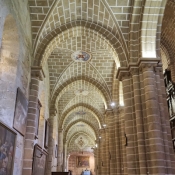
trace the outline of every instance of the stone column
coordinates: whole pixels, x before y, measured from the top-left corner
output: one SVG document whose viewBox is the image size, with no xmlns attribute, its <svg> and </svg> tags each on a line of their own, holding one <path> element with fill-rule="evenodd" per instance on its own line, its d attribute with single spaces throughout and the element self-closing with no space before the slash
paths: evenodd
<svg viewBox="0 0 175 175">
<path fill-rule="evenodd" d="M 97 175 L 97 171 L 98 159 L 98 147 L 93 149 L 94 155 L 94 170 L 92 171 L 95 171 L 96 175 Z"/>
<path fill-rule="evenodd" d="M 120 71 L 118 76 L 121 81 L 122 79 L 123 86 L 124 104 L 125 104 L 124 109 L 124 124 L 125 136 L 122 137 L 125 137 L 126 135 L 127 140 L 126 147 L 126 151 L 127 169 L 127 174 L 130 175 L 136 174 L 138 173 L 137 171 L 138 167 L 136 147 L 136 139 L 135 134 L 136 136 L 135 126 L 135 122 L 133 112 L 133 97 L 132 92 L 133 94 L 132 83 L 132 79 L 131 75 L 128 70 L 127 68 L 126 70 L 122 70 Z"/>
<path fill-rule="evenodd" d="M 137 144 L 138 154 L 139 170 L 140 174 L 147 174 L 147 165 L 146 152 L 145 143 L 144 128 L 144 124 L 142 112 L 142 106 L 141 95 L 140 91 L 141 91 L 140 81 L 139 72 L 139 68 L 135 67 L 133 69 L 133 66 L 130 70 L 131 74 L 132 74 L 133 92 L 134 101 L 135 113 L 135 120 L 136 128 Z"/>
<path fill-rule="evenodd" d="M 117 164 L 116 159 L 116 142 L 115 137 L 116 139 L 115 134 L 115 123 L 116 125 L 115 120 L 114 111 L 112 109 L 108 109 L 108 111 L 107 109 L 105 113 L 106 119 L 106 121 L 107 127 L 106 127 L 108 131 L 108 135 L 106 136 L 108 139 L 108 145 L 109 145 L 107 149 L 107 155 L 108 165 L 107 163 L 108 169 L 108 173 L 111 175 L 115 175 L 116 173 L 116 171 L 117 167 L 116 169 Z"/>
<path fill-rule="evenodd" d="M 104 174 L 109 175 L 110 173 L 110 159 L 109 144 L 109 140 L 110 136 L 109 133 L 109 129 L 105 128 L 105 154 L 104 165 L 106 173 Z M 105 118 L 107 118 L 106 115 Z"/>
<path fill-rule="evenodd" d="M 142 75 L 144 87 L 145 99 L 146 117 L 144 122 L 147 123 L 146 138 L 148 141 L 146 142 L 148 158 L 149 158 L 148 163 L 148 173 L 156 175 L 165 174 L 167 174 L 166 161 L 165 152 L 164 146 L 165 146 L 163 138 L 163 130 L 161 123 L 161 119 L 159 111 L 160 111 L 159 101 L 157 97 L 158 93 L 158 90 L 156 86 L 156 82 L 155 67 L 158 64 L 152 63 L 147 63 L 141 62 L 140 66 L 142 70 L 143 76 Z"/>
<path fill-rule="evenodd" d="M 119 116 L 117 117 L 119 117 L 118 122 L 118 129 L 116 126 L 116 135 L 119 142 L 119 143 L 116 147 L 116 154 L 117 164 L 120 164 L 117 167 L 117 175 L 127 175 L 127 161 L 126 152 L 126 148 L 127 144 L 126 146 L 125 128 L 124 115 L 125 117 L 124 109 L 125 108 L 120 106 L 118 109 Z"/>
<path fill-rule="evenodd" d="M 69 155 L 67 155 L 66 158 L 66 168 L 68 171 L 69 167 L 68 168 L 69 161 Z"/>
<path fill-rule="evenodd" d="M 53 159 L 54 151 L 53 153 L 54 144 L 53 135 L 54 123 L 54 119 L 56 115 L 56 111 L 55 109 L 51 110 L 53 109 L 50 110 L 50 115 L 49 120 L 48 118 L 50 128 L 49 129 L 49 140 L 48 151 L 47 164 L 46 169 L 47 167 L 46 171 L 46 175 L 50 175 L 52 171 L 52 167 L 55 166 L 52 161 Z"/>
<path fill-rule="evenodd" d="M 106 144 L 107 146 L 106 140 L 107 142 L 106 137 L 106 130 L 104 129 L 100 129 L 100 135 L 101 139 L 99 141 L 99 155 L 98 153 L 99 157 L 99 175 L 107 175 L 108 170 L 107 167 L 108 169 L 107 165 L 107 161 L 108 157 L 107 159 Z"/>
<path fill-rule="evenodd" d="M 40 79 L 42 81 L 44 77 L 44 73 L 41 67 L 32 67 L 31 72 L 31 77 L 30 90 L 29 101 L 27 119 L 27 123 L 24 148 L 23 168 L 22 174 L 25 175 L 32 175 L 32 169 L 33 155 L 35 139 L 35 128 L 39 126 L 35 126 L 36 122 L 36 120 L 38 120 L 37 116 L 38 100 L 39 87 L 39 83 Z"/>
<path fill-rule="evenodd" d="M 64 152 L 63 157 L 64 155 L 63 165 L 63 169 L 64 167 L 63 171 L 66 172 L 67 170 L 67 142 L 65 142 L 64 147 Z"/>
<path fill-rule="evenodd" d="M 96 170 L 95 174 L 97 175 L 101 175 L 101 143 L 99 138 L 97 141 L 98 147 L 96 153 L 97 151 L 97 159 Z M 101 137 L 101 136 L 100 135 L 100 137 Z"/>
<path fill-rule="evenodd" d="M 58 134 L 58 171 L 61 172 L 63 171 L 63 129 L 59 129 Z"/>
<path fill-rule="evenodd" d="M 113 165 L 114 167 L 114 174 L 121 174 L 122 164 L 123 160 L 122 159 L 122 153 L 123 151 L 120 145 L 122 142 L 122 137 L 124 134 L 124 133 L 122 134 L 122 129 L 120 129 L 121 124 L 120 111 L 119 107 L 118 106 L 116 110 L 114 110 L 114 119 L 113 123 L 115 123 L 115 146 L 114 144 L 115 152 L 115 161 Z"/>
</svg>

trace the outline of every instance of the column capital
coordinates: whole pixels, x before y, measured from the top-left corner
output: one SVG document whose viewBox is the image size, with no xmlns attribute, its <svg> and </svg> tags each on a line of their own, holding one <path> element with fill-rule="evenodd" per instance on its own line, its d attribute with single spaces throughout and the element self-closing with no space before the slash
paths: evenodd
<svg viewBox="0 0 175 175">
<path fill-rule="evenodd" d="M 130 67 L 130 72 L 132 76 L 137 75 L 139 75 L 139 68 L 137 67 L 134 66 Z"/>
<path fill-rule="evenodd" d="M 113 109 L 106 109 L 104 114 L 106 117 L 111 116 L 115 115 L 114 114 L 114 113 Z"/>
<path fill-rule="evenodd" d="M 32 77 L 37 77 L 40 79 L 38 80 L 44 81 L 42 80 L 46 77 L 45 76 L 44 72 L 41 66 L 32 66 L 31 69 L 31 73 Z"/>
<path fill-rule="evenodd" d="M 158 67 L 157 65 L 154 70 L 156 71 L 154 72 L 163 72 L 162 65 L 161 63 Z"/>
<path fill-rule="evenodd" d="M 160 59 L 158 58 L 142 58 L 136 63 L 131 63 L 127 66 L 129 67 L 119 67 L 117 71 L 116 78 L 120 80 L 120 81 L 126 79 L 130 78 L 131 74 L 132 76 L 134 75 L 138 75 L 139 73 L 139 71 L 148 70 L 150 70 L 151 69 L 155 71 L 155 67 L 161 67 Z"/>
<path fill-rule="evenodd" d="M 63 129 L 61 128 L 62 129 L 58 129 L 58 131 L 59 133 L 63 132 Z"/>
<path fill-rule="evenodd" d="M 54 108 L 50 108 L 49 112 L 50 110 L 50 113 L 51 116 L 56 116 L 57 114 L 57 110 Z"/>
<path fill-rule="evenodd" d="M 160 65 L 159 61 L 160 63 L 160 59 L 150 58 L 143 58 L 139 60 L 138 63 L 139 70 L 142 71 L 152 70 L 155 71 L 155 67 L 159 66 Z"/>
<path fill-rule="evenodd" d="M 126 79 L 130 78 L 130 73 L 127 67 L 122 67 L 124 68 L 120 67 L 117 71 L 117 73 L 116 78 L 120 80 L 118 81 L 123 81 L 121 80 Z"/>
</svg>

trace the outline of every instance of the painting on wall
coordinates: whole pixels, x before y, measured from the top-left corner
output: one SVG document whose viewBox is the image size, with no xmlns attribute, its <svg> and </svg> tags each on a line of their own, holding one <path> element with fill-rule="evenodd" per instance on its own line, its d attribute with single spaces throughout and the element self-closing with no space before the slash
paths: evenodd
<svg viewBox="0 0 175 175">
<path fill-rule="evenodd" d="M 15 149 L 16 133 L 12 131 L 7 127 L 1 123 L 0 124 L 0 175 L 11 175 L 13 174 L 12 169 L 13 171 L 14 157 L 15 153 L 14 152 Z"/>
<path fill-rule="evenodd" d="M 78 50 L 80 51 L 77 51 L 73 53 L 72 54 L 71 56 L 74 61 L 77 62 L 85 62 L 90 61 L 91 57 L 92 56 L 88 53 L 84 51 Z"/>
<path fill-rule="evenodd" d="M 49 140 L 49 123 L 46 119 L 45 124 L 45 134 L 44 147 L 47 148 L 48 148 Z"/>
<path fill-rule="evenodd" d="M 47 154 L 44 150 L 43 152 L 42 149 L 37 145 L 35 145 L 33 157 L 33 162 L 32 171 L 32 175 L 44 175 L 46 167 L 46 162 Z"/>
<path fill-rule="evenodd" d="M 37 117 L 35 121 L 35 136 L 38 137 L 38 131 L 39 123 L 40 115 L 40 111 L 42 106 L 39 100 L 38 101 L 38 107 L 37 105 L 36 115 Z"/>
<path fill-rule="evenodd" d="M 28 106 L 28 101 L 20 89 L 19 87 L 17 90 L 16 107 L 15 105 L 14 121 L 13 126 L 15 130 L 16 130 L 24 136 L 26 131 L 27 116 Z"/>
<path fill-rule="evenodd" d="M 87 156 L 77 156 L 77 167 L 89 167 L 89 157 Z"/>
</svg>

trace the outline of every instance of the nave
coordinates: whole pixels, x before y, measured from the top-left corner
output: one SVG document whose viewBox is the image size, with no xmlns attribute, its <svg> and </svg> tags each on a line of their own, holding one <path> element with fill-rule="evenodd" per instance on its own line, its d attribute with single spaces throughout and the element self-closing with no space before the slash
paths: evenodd
<svg viewBox="0 0 175 175">
<path fill-rule="evenodd" d="M 175 152 L 175 64 L 174 60 L 175 50 L 175 0 L 46 0 L 0 0 L 0 175 L 59 175 L 63 174 L 76 175 L 174 175 Z"/>
</svg>

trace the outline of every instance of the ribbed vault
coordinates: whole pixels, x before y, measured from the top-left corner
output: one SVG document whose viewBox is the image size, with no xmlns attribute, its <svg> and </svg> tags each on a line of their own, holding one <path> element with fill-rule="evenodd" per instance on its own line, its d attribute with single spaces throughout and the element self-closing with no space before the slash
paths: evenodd
<svg viewBox="0 0 175 175">
<path fill-rule="evenodd" d="M 54 38 L 47 46 L 44 53 L 43 58 L 43 62 L 45 62 L 48 58 L 55 48 L 63 48 L 72 51 L 72 52 L 78 50 L 78 49 L 85 50 L 89 52 L 96 52 L 97 49 L 104 49 L 104 52 L 111 54 L 111 56 L 115 61 L 118 67 L 120 66 L 120 62 L 123 62 L 123 60 L 119 60 L 117 52 L 114 50 L 113 45 L 109 42 L 110 41 L 98 32 L 89 28 L 88 28 L 81 26 L 77 26 L 66 30 L 54 37 Z M 78 45 L 77 43 L 75 40 L 78 40 Z"/>
<path fill-rule="evenodd" d="M 78 120 L 85 120 L 91 123 L 93 123 L 93 124 L 97 129 L 101 128 L 101 124 L 100 121 L 102 120 L 101 116 L 97 116 L 94 112 L 87 108 L 82 106 L 77 106 L 79 107 L 74 108 L 71 112 L 66 115 L 65 117 L 63 116 L 61 121 L 60 122 L 60 126 L 61 124 L 62 128 L 66 128 L 68 124 Z"/>
<path fill-rule="evenodd" d="M 84 132 L 80 132 L 80 133 L 73 135 L 72 137 L 68 142 L 68 154 L 75 153 L 81 153 L 82 155 L 82 150 L 84 155 L 84 152 L 90 153 L 88 152 L 93 152 L 92 147 L 94 147 L 95 143 L 93 139 L 88 135 Z M 82 149 L 79 148 L 75 142 L 77 138 L 78 140 L 78 138 L 82 136 L 87 142 L 87 145 Z"/>
<path fill-rule="evenodd" d="M 77 133 L 82 133 L 82 132 L 87 134 L 88 135 L 95 141 L 97 137 L 93 128 L 89 125 L 83 122 L 79 122 L 75 125 L 71 126 L 67 133 L 65 133 L 64 137 L 68 142 L 69 140 L 69 139 Z"/>
<path fill-rule="evenodd" d="M 88 119 L 78 119 L 80 120 L 76 120 L 72 122 L 70 122 L 67 126 L 67 127 L 64 131 L 64 135 L 66 140 L 66 137 L 70 129 L 75 126 L 78 127 L 82 127 L 83 129 L 87 128 L 87 126 L 93 129 L 93 131 L 97 137 L 98 135 L 98 126 L 97 124 L 97 128 L 95 124 L 97 123 L 94 122 L 93 124 L 92 122 L 87 120 Z"/>
<path fill-rule="evenodd" d="M 93 115 L 96 119 L 96 121 L 97 119 L 100 126 L 100 128 L 103 123 L 103 116 L 97 109 L 92 106 L 92 105 L 93 104 L 89 105 L 85 103 L 80 103 L 78 104 L 77 104 L 73 106 L 63 113 L 59 123 L 59 128 L 63 128 L 63 124 L 65 123 L 62 123 L 66 121 L 63 121 L 72 114 L 74 114 L 75 117 L 75 113 L 81 111 L 87 111 L 89 112 L 90 110 L 91 115 Z M 85 116 L 84 114 L 83 117 Z"/>
<path fill-rule="evenodd" d="M 167 55 L 167 59 L 172 60 L 170 61 L 174 62 L 175 48 L 175 39 L 174 41 L 175 35 L 174 29 L 175 27 L 175 2 L 171 0 L 168 0 L 166 5 L 165 12 L 163 19 L 162 27 L 161 40 L 161 47 L 163 51 L 164 49 L 164 53 L 169 53 L 165 55 Z"/>
<path fill-rule="evenodd" d="M 116 78 L 116 73 L 119 67 L 127 67 L 129 63 L 137 62 L 141 58 L 156 58 L 160 42 L 160 27 L 166 1 L 160 1 L 148 0 L 144 1 L 114 0 L 57 0 L 37 1 L 29 0 L 29 4 L 31 13 L 32 28 L 32 32 L 34 51 L 34 66 L 48 66 L 50 93 L 50 109 L 56 109 L 58 120 L 58 129 L 63 129 L 64 133 L 64 140 L 68 142 L 68 150 L 76 151 L 80 150 L 75 143 L 76 139 L 81 136 L 90 143 L 86 150 L 92 151 L 89 146 L 94 146 L 95 140 L 98 136 L 98 131 L 104 123 L 104 114 L 106 110 L 111 108 L 111 102 L 119 103 L 119 96 L 121 85 Z M 83 51 L 91 56 L 91 59 L 87 61 L 75 61 L 71 56 L 78 51 Z M 162 59 L 165 65 L 169 63 L 166 60 L 167 56 L 165 51 L 170 44 L 161 43 L 166 48 L 161 50 Z"/>
<path fill-rule="evenodd" d="M 94 28 L 99 31 L 101 30 L 101 33 L 105 34 L 117 47 L 115 47 L 117 50 L 118 46 L 120 46 L 122 51 L 119 53 L 124 55 L 126 60 L 127 49 L 126 51 L 126 43 L 122 34 L 120 28 L 118 24 L 115 20 L 115 16 L 110 13 L 110 9 L 109 5 L 105 3 L 101 0 L 92 1 L 88 2 L 84 0 L 80 1 L 75 1 L 71 2 L 67 0 L 58 0 L 60 1 L 55 1 L 55 2 L 53 6 L 50 10 L 47 17 L 43 21 L 43 22 L 37 27 L 42 26 L 38 32 L 37 35 L 37 40 L 35 40 L 35 57 L 36 59 L 40 59 L 42 53 L 43 55 L 43 50 L 47 45 L 50 40 L 54 37 L 61 32 L 74 26 L 80 25 L 84 26 L 88 25 L 89 27 L 87 28 Z M 120 18 L 119 14 L 117 18 Z"/>
</svg>

